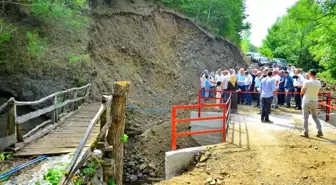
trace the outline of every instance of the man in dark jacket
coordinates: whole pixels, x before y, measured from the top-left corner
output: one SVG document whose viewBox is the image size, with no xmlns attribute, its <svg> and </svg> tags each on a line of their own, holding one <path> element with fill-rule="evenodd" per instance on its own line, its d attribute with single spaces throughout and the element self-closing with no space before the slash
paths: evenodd
<svg viewBox="0 0 336 185">
<path fill-rule="evenodd" d="M 286 71 L 285 74 L 285 79 L 284 86 L 286 93 L 286 102 L 287 108 L 290 108 L 290 102 L 293 95 L 294 89 L 293 82 L 293 78 L 290 76 L 288 71 Z"/>
</svg>

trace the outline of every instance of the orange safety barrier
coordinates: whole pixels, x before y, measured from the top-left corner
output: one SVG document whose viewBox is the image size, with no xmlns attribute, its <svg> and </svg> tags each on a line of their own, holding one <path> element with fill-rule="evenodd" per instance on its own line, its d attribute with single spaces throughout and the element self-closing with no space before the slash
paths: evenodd
<svg viewBox="0 0 336 185">
<path fill-rule="evenodd" d="M 230 104 L 199 104 L 197 105 L 191 105 L 173 106 L 172 109 L 172 150 L 176 150 L 176 144 L 177 136 L 186 136 L 202 134 L 214 133 L 218 132 L 222 132 L 222 141 L 226 143 L 226 135 L 227 129 L 226 125 L 229 116 L 230 108 Z M 177 133 L 176 129 L 176 125 L 177 123 L 186 122 L 200 121 L 211 120 L 215 120 L 217 119 L 222 119 L 223 121 L 223 127 L 219 129 L 206 130 L 198 131 L 183 132 Z M 223 116 L 217 116 L 201 118 L 200 115 L 198 118 L 178 119 L 176 117 L 176 110 L 179 109 L 195 109 L 208 108 L 210 107 L 221 107 L 223 110 Z"/>
</svg>

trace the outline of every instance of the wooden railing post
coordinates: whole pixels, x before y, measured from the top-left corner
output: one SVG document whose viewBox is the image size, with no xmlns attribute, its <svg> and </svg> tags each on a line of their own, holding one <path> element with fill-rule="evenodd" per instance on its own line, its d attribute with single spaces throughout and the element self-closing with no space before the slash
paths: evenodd
<svg viewBox="0 0 336 185">
<path fill-rule="evenodd" d="M 77 102 L 73 102 L 72 106 L 72 110 L 73 112 L 76 108 L 77 110 Z M 73 99 L 76 99 L 77 97 L 77 90 L 74 91 Z"/>
<path fill-rule="evenodd" d="M 124 134 L 125 124 L 126 102 L 126 98 L 129 88 L 129 82 L 114 82 L 114 89 L 112 103 L 111 108 L 112 124 L 108 132 L 107 141 L 110 146 L 111 144 L 113 148 L 112 151 L 112 158 L 114 159 L 115 163 L 114 169 L 112 173 L 112 179 L 115 180 L 116 184 L 123 184 L 123 164 L 124 150 L 124 146 L 122 140 Z"/>
<path fill-rule="evenodd" d="M 9 105 L 9 110 L 6 125 L 6 133 L 5 137 L 1 138 L 0 139 L 0 154 L 2 150 L 16 143 L 17 139 L 15 133 L 15 118 L 14 101 L 9 101 L 7 105 L 8 107 Z"/>
<path fill-rule="evenodd" d="M 107 124 L 108 116 L 107 111 L 108 113 L 108 109 L 110 109 L 110 107 L 106 107 L 106 108 L 102 114 L 100 118 L 100 129 L 101 131 L 103 127 Z M 108 106 L 107 102 L 107 98 L 104 96 L 102 96 L 102 103 L 106 105 L 107 106 Z M 101 137 L 100 141 L 103 142 L 106 140 L 106 133 L 103 133 L 102 138 Z"/>
<path fill-rule="evenodd" d="M 7 121 L 6 130 L 6 135 L 8 136 L 14 134 L 15 134 L 15 122 L 14 107 L 14 102 L 10 102 L 9 105 L 9 109 Z"/>
<path fill-rule="evenodd" d="M 51 119 L 53 124 L 57 122 L 58 120 L 58 109 L 56 108 L 52 113 L 52 118 Z M 57 105 L 57 95 L 56 94 L 52 100 L 53 102 L 53 105 Z"/>
<path fill-rule="evenodd" d="M 13 108 L 14 117 L 16 128 L 16 133 L 17 141 L 19 142 L 23 142 L 24 140 L 23 141 L 23 136 L 21 126 L 20 124 L 16 122 L 17 114 L 17 107 L 14 101 Z"/>
</svg>

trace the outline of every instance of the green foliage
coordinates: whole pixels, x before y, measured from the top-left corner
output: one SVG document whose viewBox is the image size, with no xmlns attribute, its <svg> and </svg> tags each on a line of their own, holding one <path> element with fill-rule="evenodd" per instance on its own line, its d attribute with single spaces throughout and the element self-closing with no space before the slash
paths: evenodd
<svg viewBox="0 0 336 185">
<path fill-rule="evenodd" d="M 63 27 L 70 31 L 75 32 L 82 28 L 83 26 L 87 26 L 88 20 L 85 15 L 84 17 L 80 11 L 87 8 L 86 0 L 56 0 L 58 1 L 52 0 L 30 0 L 29 2 L 31 6 L 30 10 L 31 14 L 43 21 L 47 24 L 51 24 L 52 27 L 63 25 Z"/>
<path fill-rule="evenodd" d="M 35 57 L 44 56 L 46 49 L 46 42 L 45 40 L 40 38 L 38 33 L 36 32 L 27 32 L 26 35 L 27 41 L 28 39 L 27 48 L 28 53 L 31 57 Z"/>
<path fill-rule="evenodd" d="M 293 7 L 289 9 L 286 15 L 278 19 L 276 23 L 270 28 L 268 34 L 263 42 L 263 45 L 260 49 L 262 54 L 287 59 L 288 61 L 301 67 L 305 70 L 309 70 L 311 68 L 315 68 L 323 72 L 319 76 L 333 82 L 336 78 L 336 31 L 336 1 L 332 0 L 317 1 L 309 0 L 299 0 Z"/>
<path fill-rule="evenodd" d="M 122 139 L 121 137 L 122 142 L 126 143 L 128 140 L 128 135 L 124 134 L 123 133 Z"/>
<path fill-rule="evenodd" d="M 247 52 L 258 52 L 258 48 L 251 43 L 250 38 L 250 34 L 251 36 L 250 30 L 247 30 L 243 32 L 242 40 L 240 46 L 241 50 L 246 53 Z"/>
<path fill-rule="evenodd" d="M 8 160 L 12 159 L 12 155 L 9 153 L 7 153 L 3 152 L 5 153 L 1 153 L 0 158 L 0 160 L 5 161 L 3 160 Z"/>
<path fill-rule="evenodd" d="M 226 38 L 238 46 L 240 45 L 241 39 L 241 34 L 243 30 L 249 29 L 249 25 L 242 22 L 247 17 L 244 13 L 245 8 L 243 0 L 159 0 L 167 6 L 182 12 L 188 16 L 193 18 L 202 26 L 207 28 L 211 31 Z"/>
<path fill-rule="evenodd" d="M 63 175 L 63 173 L 64 169 L 60 168 L 52 168 L 48 169 L 46 174 L 44 174 L 43 179 L 49 182 L 53 185 L 57 185 Z"/>
<path fill-rule="evenodd" d="M 2 179 L 0 179 L 0 185 L 3 181 L 4 182 L 9 180 L 9 176 L 7 176 Z M 4 173 L 5 173 L 5 172 L 4 171 Z"/>
<path fill-rule="evenodd" d="M 107 184 L 110 185 L 116 185 L 115 181 L 111 179 L 108 179 L 108 180 Z"/>
<path fill-rule="evenodd" d="M 85 182 L 84 181 L 81 177 L 76 176 L 72 179 L 74 184 L 75 185 L 81 185 Z"/>
<path fill-rule="evenodd" d="M 68 60 L 70 64 L 72 64 L 80 62 L 86 62 L 90 60 L 90 55 L 88 54 L 83 54 L 75 55 L 71 53 L 68 56 Z"/>
<path fill-rule="evenodd" d="M 90 176 L 90 177 L 94 175 L 96 172 L 96 165 L 92 160 L 89 164 L 89 166 L 83 169 L 82 174 L 82 176 Z"/>
</svg>

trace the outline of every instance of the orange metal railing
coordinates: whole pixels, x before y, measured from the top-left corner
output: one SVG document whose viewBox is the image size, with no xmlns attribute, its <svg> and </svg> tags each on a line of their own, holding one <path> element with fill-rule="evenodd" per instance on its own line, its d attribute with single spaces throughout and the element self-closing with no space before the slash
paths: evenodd
<svg viewBox="0 0 336 185">
<path fill-rule="evenodd" d="M 226 103 L 218 104 L 207 104 L 189 105 L 173 106 L 172 109 L 172 150 L 176 150 L 176 145 L 177 137 L 180 136 L 188 136 L 193 135 L 204 134 L 222 132 L 222 141 L 226 143 L 227 130 L 230 119 L 231 101 L 231 94 L 227 99 Z M 198 121 L 205 121 L 208 120 L 222 120 L 222 128 L 218 129 L 206 130 L 197 131 L 181 132 L 178 133 L 176 130 L 177 123 L 189 122 Z M 179 119 L 176 118 L 176 111 L 179 109 L 198 109 L 199 113 L 197 118 Z M 200 112 L 202 108 L 216 108 L 214 107 L 218 107 L 222 109 L 224 115 L 220 116 L 206 117 L 201 117 Z"/>
</svg>

